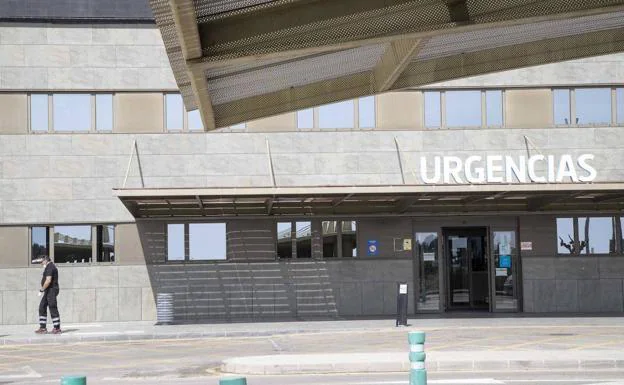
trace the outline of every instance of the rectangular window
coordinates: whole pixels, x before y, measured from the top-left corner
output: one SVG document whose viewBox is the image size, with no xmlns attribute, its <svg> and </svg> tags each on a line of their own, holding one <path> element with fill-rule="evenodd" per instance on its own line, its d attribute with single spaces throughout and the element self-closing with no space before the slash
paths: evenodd
<svg viewBox="0 0 624 385">
<path fill-rule="evenodd" d="M 235 131 L 242 131 L 246 130 L 246 123 L 240 123 L 230 126 L 230 130 Z"/>
<path fill-rule="evenodd" d="M 310 129 L 314 128 L 314 120 L 313 116 L 314 116 L 313 108 L 308 108 L 310 109 L 306 109 L 297 111 L 297 128 L 300 129 Z"/>
<path fill-rule="evenodd" d="M 359 128 L 373 128 L 376 126 L 375 117 L 375 98 L 376 97 L 372 96 L 365 97 L 359 98 L 358 103 Z"/>
<path fill-rule="evenodd" d="M 45 256 L 50 256 L 50 252 L 49 227 L 45 226 L 37 226 L 31 228 L 31 263 L 37 263 L 39 259 Z"/>
<path fill-rule="evenodd" d="M 184 224 L 167 224 L 167 260 L 172 261 L 183 261 L 185 258 L 185 245 L 184 228 Z"/>
<path fill-rule="evenodd" d="M 73 226 L 54 226 L 54 259 L 55 263 L 87 263 L 92 261 L 92 227 L 88 225 L 77 225 Z"/>
<path fill-rule="evenodd" d="M 425 128 L 441 128 L 441 96 L 440 92 L 434 91 L 428 91 L 424 93 L 424 112 Z"/>
<path fill-rule="evenodd" d="M 95 112 L 96 116 L 96 131 L 112 131 L 113 127 L 113 94 L 95 94 L 96 110 Z"/>
<path fill-rule="evenodd" d="M 339 129 L 354 128 L 354 112 L 355 105 L 353 100 L 347 100 L 349 101 L 344 101 L 321 106 L 318 109 L 319 129 Z"/>
<path fill-rule="evenodd" d="M 292 222 L 277 222 L 277 255 L 279 259 L 292 258 Z"/>
<path fill-rule="evenodd" d="M 198 109 L 190 111 L 189 111 L 187 116 L 188 122 L 188 129 L 191 131 L 203 131 L 204 129 L 201 117 L 200 111 Z"/>
<path fill-rule="evenodd" d="M 97 237 L 97 262 L 115 262 L 115 225 L 96 225 Z"/>
<path fill-rule="evenodd" d="M 616 91 L 616 112 L 617 124 L 624 124 L 624 88 L 618 88 Z"/>
<path fill-rule="evenodd" d="M 357 226 L 356 221 L 342 221 L 341 230 L 342 257 L 346 258 L 351 257 L 357 257 Z"/>
<path fill-rule="evenodd" d="M 355 221 L 322 221 L 323 253 L 323 258 L 330 258 L 337 257 L 348 258 L 357 257 L 357 226 Z"/>
<path fill-rule="evenodd" d="M 608 254 L 615 253 L 615 219 L 611 217 L 579 217 L 578 221 L 579 249 L 581 254 Z"/>
<path fill-rule="evenodd" d="M 485 92 L 486 98 L 486 125 L 489 127 L 503 127 L 503 112 L 502 91 L 498 90 L 489 90 Z"/>
<path fill-rule="evenodd" d="M 323 251 L 323 258 L 334 258 L 338 257 L 338 221 L 323 221 L 322 224 Z"/>
<path fill-rule="evenodd" d="M 49 105 L 48 98 L 49 98 L 47 94 L 31 94 L 30 99 L 30 116 L 31 132 L 47 132 L 49 128 L 48 122 L 49 118 L 49 111 L 48 109 Z"/>
<path fill-rule="evenodd" d="M 577 88 L 575 90 L 576 124 L 582 125 L 593 124 L 611 124 L 611 88 Z"/>
<path fill-rule="evenodd" d="M 570 125 L 570 90 L 566 89 L 553 89 L 553 116 L 555 125 Z"/>
<path fill-rule="evenodd" d="M 575 241 L 574 228 L 574 218 L 556 218 L 557 236 L 557 249 L 559 254 L 577 254 L 577 245 Z"/>
<path fill-rule="evenodd" d="M 53 94 L 53 130 L 59 132 L 87 132 L 91 130 L 91 94 Z"/>
<path fill-rule="evenodd" d="M 446 115 L 446 127 L 481 127 L 482 123 L 481 118 L 481 91 L 448 91 L 445 93 L 446 103 L 445 107 Z"/>
<path fill-rule="evenodd" d="M 419 285 L 419 297 L 417 303 L 417 309 L 424 311 L 439 310 L 439 265 L 438 244 L 438 237 L 437 232 L 420 232 L 415 234 L 415 249 L 417 257 L 419 260 Z"/>
<path fill-rule="evenodd" d="M 189 260 L 226 260 L 226 223 L 192 223 L 188 225 L 189 239 Z"/>
<path fill-rule="evenodd" d="M 312 240 L 311 223 L 312 222 L 307 221 L 303 222 L 296 222 L 296 258 L 311 258 L 312 255 L 311 238 Z"/>
<path fill-rule="evenodd" d="M 179 94 L 170 93 L 165 95 L 165 101 L 166 129 L 169 131 L 179 131 L 183 129 L 183 114 L 184 110 L 182 96 Z"/>
</svg>

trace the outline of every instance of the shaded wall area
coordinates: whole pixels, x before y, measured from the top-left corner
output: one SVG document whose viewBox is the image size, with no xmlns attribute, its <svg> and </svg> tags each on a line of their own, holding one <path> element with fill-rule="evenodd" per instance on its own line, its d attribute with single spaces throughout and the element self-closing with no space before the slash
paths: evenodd
<svg viewBox="0 0 624 385">
<path fill-rule="evenodd" d="M 558 256 L 557 251 L 557 233 L 555 217 L 542 215 L 541 216 L 521 217 L 520 226 L 521 241 L 529 241 L 533 243 L 533 251 L 522 251 L 523 282 L 524 290 L 524 311 L 540 313 L 555 312 L 624 312 L 624 255 L 594 256 Z"/>
</svg>

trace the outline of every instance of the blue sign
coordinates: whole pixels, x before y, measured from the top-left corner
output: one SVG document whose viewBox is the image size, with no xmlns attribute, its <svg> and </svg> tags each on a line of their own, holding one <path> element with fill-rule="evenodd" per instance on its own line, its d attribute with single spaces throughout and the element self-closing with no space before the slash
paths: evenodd
<svg viewBox="0 0 624 385">
<path fill-rule="evenodd" d="M 378 249 L 377 240 L 368 240 L 367 243 L 367 255 L 370 256 L 377 256 L 378 254 Z"/>
<path fill-rule="evenodd" d="M 511 256 L 509 255 L 501 255 L 499 258 L 499 267 L 502 268 L 511 268 Z"/>
</svg>

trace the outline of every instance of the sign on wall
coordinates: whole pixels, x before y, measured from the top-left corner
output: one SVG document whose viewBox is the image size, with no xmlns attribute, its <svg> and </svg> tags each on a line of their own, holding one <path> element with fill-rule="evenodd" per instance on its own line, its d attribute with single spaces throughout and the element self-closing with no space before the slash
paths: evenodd
<svg viewBox="0 0 624 385">
<path fill-rule="evenodd" d="M 367 243 L 367 255 L 370 256 L 377 256 L 378 254 L 378 249 L 377 240 L 368 240 Z"/>
<path fill-rule="evenodd" d="M 427 157 L 420 157 L 420 177 L 425 184 L 452 183 L 460 184 L 499 183 L 530 183 L 593 182 L 597 176 L 596 168 L 591 164 L 594 159 L 594 154 L 582 154 L 575 157 L 568 154 L 558 156 L 541 154 L 528 157 L 524 156 L 516 156 L 490 155 L 484 156 L 474 155 L 463 159 L 456 156 L 436 156 L 431 159 Z"/>
</svg>

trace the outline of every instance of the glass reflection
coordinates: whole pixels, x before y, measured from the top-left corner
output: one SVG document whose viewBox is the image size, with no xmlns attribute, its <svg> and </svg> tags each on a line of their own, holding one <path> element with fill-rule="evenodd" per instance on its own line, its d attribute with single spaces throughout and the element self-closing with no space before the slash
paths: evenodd
<svg viewBox="0 0 624 385">
<path fill-rule="evenodd" d="M 438 245 L 438 236 L 436 232 L 415 233 L 415 250 L 419 261 L 420 275 L 419 286 L 420 292 L 417 305 L 417 310 L 439 310 L 439 268 Z"/>
<path fill-rule="evenodd" d="M 87 263 L 92 261 L 92 241 L 91 226 L 85 225 L 80 226 L 54 226 L 54 259 L 55 263 Z"/>
<path fill-rule="evenodd" d="M 517 300 L 515 294 L 515 290 L 513 278 L 515 269 L 513 261 L 517 253 L 516 244 L 516 237 L 514 231 L 493 231 L 493 238 L 494 255 L 495 271 L 494 277 L 495 287 L 495 305 L 497 310 L 515 310 L 517 307 Z"/>
</svg>

